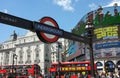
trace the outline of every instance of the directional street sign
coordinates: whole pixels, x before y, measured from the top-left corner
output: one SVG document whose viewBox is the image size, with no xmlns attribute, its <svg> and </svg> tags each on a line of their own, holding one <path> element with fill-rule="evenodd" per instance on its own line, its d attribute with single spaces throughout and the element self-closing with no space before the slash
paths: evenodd
<svg viewBox="0 0 120 78">
<path fill-rule="evenodd" d="M 86 37 L 79 36 L 75 34 L 67 32 L 63 31 L 65 30 L 59 29 L 48 25 L 37 23 L 39 22 L 35 22 L 34 24 L 35 28 L 35 30 L 48 33 L 50 34 L 57 35 L 57 36 L 69 39 L 82 42 L 85 43 L 89 43 L 89 39 L 85 38 Z"/>
<path fill-rule="evenodd" d="M 0 12 L 0 23 L 2 23 L 15 26 L 18 27 L 30 30 L 33 30 L 33 22 L 25 19 L 21 18 L 11 15 L 4 13 Z"/>
<path fill-rule="evenodd" d="M 85 37 L 77 35 L 73 33 L 68 32 L 64 32 L 64 36 L 62 37 L 76 41 L 85 43 L 89 43 L 90 42 L 89 39 L 88 39 Z"/>
<path fill-rule="evenodd" d="M 0 23 L 2 23 L 14 26 L 25 29 L 30 30 L 37 33 L 37 34 L 40 33 L 40 34 L 40 35 L 37 36 L 41 39 L 40 37 L 44 38 L 43 39 L 42 41 L 52 43 L 50 42 L 55 42 L 59 36 L 60 37 L 61 37 L 77 41 L 79 42 L 88 43 L 90 42 L 89 39 L 85 38 L 86 37 L 79 36 L 75 34 L 68 32 L 65 31 L 61 29 L 60 30 L 55 20 L 51 18 L 48 19 L 39 23 L 39 22 L 32 21 L 28 20 L 18 17 L 4 13 L 0 12 Z M 53 37 L 51 38 L 53 41 L 49 41 L 50 39 L 49 37 L 45 35 L 47 33 L 53 35 Z M 46 21 L 49 23 L 48 25 L 46 22 Z M 57 38 L 54 40 L 55 36 Z M 47 38 L 49 39 L 45 39 L 45 37 Z M 43 20 L 46 18 L 41 19 Z M 52 19 L 52 23 L 51 21 Z M 41 34 L 41 32 L 42 34 L 41 36 Z M 43 34 L 44 36 L 42 36 Z"/>
</svg>

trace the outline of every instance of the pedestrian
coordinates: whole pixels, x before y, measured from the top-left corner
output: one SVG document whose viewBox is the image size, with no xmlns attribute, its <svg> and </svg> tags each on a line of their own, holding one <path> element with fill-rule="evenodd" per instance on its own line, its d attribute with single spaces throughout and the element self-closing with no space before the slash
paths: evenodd
<svg viewBox="0 0 120 78">
<path fill-rule="evenodd" d="M 8 77 L 6 78 L 15 78 L 15 77 L 12 73 L 8 73 Z"/>
<path fill-rule="evenodd" d="M 107 77 L 108 78 L 114 78 L 113 72 L 110 72 Z"/>
<path fill-rule="evenodd" d="M 114 72 L 114 78 L 118 78 L 119 77 L 117 73 L 118 72 Z"/>
<path fill-rule="evenodd" d="M 118 73 L 118 78 L 120 78 L 120 70 Z"/>
<path fill-rule="evenodd" d="M 106 75 L 103 71 L 101 74 L 101 78 L 106 78 Z"/>
<path fill-rule="evenodd" d="M 0 74 L 0 78 L 2 78 L 2 74 Z"/>
<path fill-rule="evenodd" d="M 97 71 L 95 73 L 95 78 L 101 78 L 101 77 Z"/>
<path fill-rule="evenodd" d="M 29 78 L 33 78 L 33 76 L 31 74 L 27 77 Z"/>
</svg>

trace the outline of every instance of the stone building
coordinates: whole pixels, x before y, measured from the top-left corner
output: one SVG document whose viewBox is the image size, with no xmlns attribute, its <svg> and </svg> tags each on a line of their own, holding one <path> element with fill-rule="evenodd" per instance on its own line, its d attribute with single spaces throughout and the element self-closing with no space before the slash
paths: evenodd
<svg viewBox="0 0 120 78">
<path fill-rule="evenodd" d="M 17 55 L 16 56 L 14 59 L 14 64 L 18 64 L 17 65 L 21 64 L 25 65 L 23 64 L 37 64 L 41 67 L 42 71 L 43 76 L 44 75 L 48 73 L 48 68 L 49 68 L 51 63 L 53 62 L 57 62 L 58 52 L 57 43 L 47 44 L 40 41 L 36 35 L 37 34 L 29 31 L 28 31 L 26 35 L 21 36 L 17 36 L 15 32 L 13 33 L 15 34 L 11 35 L 9 40 L 7 40 L 4 42 L 0 44 L 0 64 L 1 66 L 6 65 L 12 65 L 13 63 L 13 55 Z M 66 46 L 67 42 L 65 39 L 60 38 L 58 41 L 62 43 L 62 47 L 59 51 L 60 55 L 60 60 L 62 60 L 61 53 L 67 48 L 63 47 L 64 46 Z"/>
</svg>

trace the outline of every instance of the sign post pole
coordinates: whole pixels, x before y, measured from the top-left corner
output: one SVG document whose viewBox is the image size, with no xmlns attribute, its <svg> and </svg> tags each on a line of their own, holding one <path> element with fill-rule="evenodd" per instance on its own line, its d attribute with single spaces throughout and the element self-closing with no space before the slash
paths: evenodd
<svg viewBox="0 0 120 78">
<path fill-rule="evenodd" d="M 90 41 L 88 45 L 89 45 L 90 51 L 90 55 L 91 69 L 91 78 L 95 78 L 94 64 L 94 60 L 93 47 L 93 32 L 94 28 L 92 23 L 88 22 L 86 26 L 87 34 L 88 34 L 88 38 Z"/>
</svg>

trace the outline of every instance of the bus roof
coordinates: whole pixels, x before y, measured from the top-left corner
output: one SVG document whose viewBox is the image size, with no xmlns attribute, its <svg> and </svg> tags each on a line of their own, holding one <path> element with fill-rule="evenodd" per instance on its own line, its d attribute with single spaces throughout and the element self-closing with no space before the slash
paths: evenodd
<svg viewBox="0 0 120 78">
<path fill-rule="evenodd" d="M 84 61 L 80 62 L 60 62 L 60 64 L 65 64 L 63 65 L 67 64 L 65 65 L 70 64 L 90 64 L 90 61 Z M 59 63 L 57 62 L 53 62 L 52 65 L 57 65 Z"/>
</svg>

